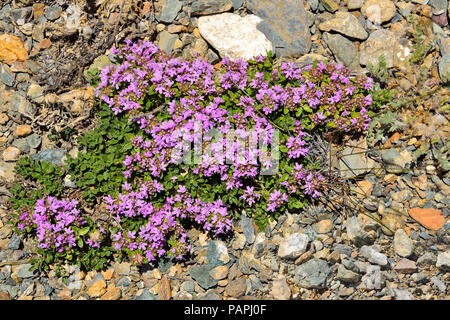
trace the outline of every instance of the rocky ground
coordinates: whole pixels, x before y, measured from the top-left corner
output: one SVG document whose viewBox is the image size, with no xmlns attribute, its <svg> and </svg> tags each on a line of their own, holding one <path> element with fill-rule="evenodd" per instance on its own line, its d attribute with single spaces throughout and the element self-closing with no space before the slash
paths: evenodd
<svg viewBox="0 0 450 320">
<path fill-rule="evenodd" d="M 35 2 L 26 0 L 0 1 L 0 299 L 31 300 L 84 299 L 124 300 L 211 299 L 346 299 L 399 299 L 440 300 L 449 298 L 450 268 L 449 173 L 441 156 L 449 133 L 448 114 L 450 64 L 449 9 L 447 0 L 309 0 L 305 1 L 233 0 L 185 0 L 135 1 L 123 0 L 72 1 L 64 0 Z M 205 234 L 192 229 L 189 234 L 194 248 L 191 260 L 180 263 L 161 261 L 157 267 L 135 267 L 126 262 L 113 264 L 103 272 L 84 272 L 70 266 L 66 268 L 65 280 L 53 270 L 46 274 L 30 271 L 29 259 L 33 253 L 30 244 L 11 231 L 8 187 L 14 182 L 13 168 L 20 157 L 31 154 L 55 163 L 62 163 L 66 153 L 77 154 L 76 137 L 95 124 L 91 111 L 94 91 L 89 85 L 89 70 L 109 64 L 108 50 L 116 43 L 141 38 L 155 41 L 159 47 L 179 57 L 190 59 L 197 54 L 216 64 L 223 56 L 250 57 L 270 49 L 283 59 L 290 59 L 301 65 L 324 58 L 341 62 L 357 73 L 370 72 L 383 86 L 396 90 L 395 102 L 402 97 L 410 100 L 395 111 L 395 121 L 377 124 L 374 138 L 348 139 L 339 145 L 329 144 L 330 168 L 340 172 L 341 185 L 301 214 L 284 214 L 264 230 L 259 230 L 247 217 L 236 223 L 229 239 L 212 240 Z M 369 65 L 377 65 L 381 54 L 385 56 L 387 73 L 381 76 Z M 58 144 L 51 136 L 68 133 L 72 138 Z"/>
</svg>

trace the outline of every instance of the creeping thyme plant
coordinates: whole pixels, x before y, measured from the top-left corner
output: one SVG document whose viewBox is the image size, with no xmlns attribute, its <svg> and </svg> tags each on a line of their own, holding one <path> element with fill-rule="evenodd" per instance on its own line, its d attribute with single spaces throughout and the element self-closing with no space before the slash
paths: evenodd
<svg viewBox="0 0 450 320">
<path fill-rule="evenodd" d="M 197 227 L 218 236 L 228 234 L 232 227 L 232 221 L 244 213 L 253 217 L 260 228 L 265 228 L 269 218 L 275 218 L 286 210 L 293 211 L 301 209 L 309 200 L 319 196 L 326 179 L 321 173 L 320 164 L 308 160 L 310 132 L 329 128 L 343 132 L 364 132 L 370 126 L 372 78 L 351 75 L 348 69 L 338 64 L 320 62 L 301 68 L 287 62 L 275 69 L 271 54 L 248 61 L 223 59 L 219 65 L 214 66 L 199 58 L 194 61 L 184 61 L 170 57 L 150 42 L 127 43 L 112 51 L 117 62 L 101 70 L 97 93 L 98 98 L 119 118 L 128 120 L 129 128 L 134 127 L 127 149 L 123 162 L 123 183 L 115 190 L 97 200 L 104 203 L 112 220 L 106 225 L 99 226 L 91 221 L 89 215 L 76 207 L 76 202 L 45 197 L 37 201 L 34 208 L 23 213 L 18 220 L 19 228 L 37 236 L 40 249 L 54 249 L 57 253 L 107 248 L 120 257 L 127 257 L 138 264 L 150 262 L 166 256 L 183 259 L 191 249 L 187 234 L 188 228 Z M 74 177 L 78 173 L 69 171 Z"/>
</svg>

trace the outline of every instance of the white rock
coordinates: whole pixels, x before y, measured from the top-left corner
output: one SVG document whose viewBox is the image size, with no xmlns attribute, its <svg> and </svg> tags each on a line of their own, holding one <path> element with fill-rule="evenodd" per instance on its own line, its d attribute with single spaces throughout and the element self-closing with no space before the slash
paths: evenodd
<svg viewBox="0 0 450 320">
<path fill-rule="evenodd" d="M 394 249 L 397 254 L 402 257 L 409 257 L 414 251 L 414 245 L 412 241 L 403 229 L 399 229 L 395 231 L 394 240 Z"/>
<path fill-rule="evenodd" d="M 281 241 L 278 252 L 278 257 L 286 259 L 295 259 L 305 252 L 309 241 L 309 239 L 307 235 L 299 233 L 294 233 L 289 236 Z"/>
<path fill-rule="evenodd" d="M 371 246 L 363 246 L 360 251 L 361 255 L 366 258 L 369 262 L 374 263 L 381 266 L 384 266 L 388 264 L 387 256 L 377 251 Z"/>
<path fill-rule="evenodd" d="M 257 30 L 257 25 L 263 20 L 255 15 L 248 15 L 244 17 L 227 12 L 220 14 L 200 17 L 198 20 L 198 25 L 201 36 L 217 50 L 222 58 L 229 57 L 232 61 L 241 58 L 247 60 L 261 55 L 265 56 L 267 52 L 272 50 L 272 44 L 261 31 Z"/>
<path fill-rule="evenodd" d="M 446 251 L 448 252 L 439 252 L 437 259 L 436 266 L 441 269 L 444 270 L 449 270 L 450 272 L 450 252 Z"/>
</svg>

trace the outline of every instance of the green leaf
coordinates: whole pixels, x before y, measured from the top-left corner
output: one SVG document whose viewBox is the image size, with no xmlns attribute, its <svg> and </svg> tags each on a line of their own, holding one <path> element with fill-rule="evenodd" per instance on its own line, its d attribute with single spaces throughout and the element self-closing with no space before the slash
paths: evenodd
<svg viewBox="0 0 450 320">
<path fill-rule="evenodd" d="M 87 226 L 80 230 L 79 235 L 83 236 L 84 235 L 88 233 L 90 228 L 91 227 Z"/>
</svg>

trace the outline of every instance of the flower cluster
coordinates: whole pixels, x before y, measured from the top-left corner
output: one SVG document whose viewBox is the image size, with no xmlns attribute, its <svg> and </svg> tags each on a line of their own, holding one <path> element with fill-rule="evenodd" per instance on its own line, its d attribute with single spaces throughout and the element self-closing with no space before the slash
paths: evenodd
<svg viewBox="0 0 450 320">
<path fill-rule="evenodd" d="M 219 66 L 214 66 L 201 59 L 186 61 L 170 57 L 150 42 L 127 42 L 122 47 L 111 50 L 118 62 L 104 68 L 101 73 L 96 95 L 119 117 L 132 115 L 137 128 L 130 142 L 132 150 L 125 156 L 123 176 L 125 180 L 116 196 L 108 195 L 103 200 L 114 221 L 100 229 L 82 216 L 75 201 L 58 200 L 52 197 L 43 198 L 37 202 L 33 212 L 27 211 L 20 216 L 19 229 L 35 228 L 40 248 L 65 252 L 86 242 L 90 250 L 101 249 L 106 239 L 115 251 L 126 255 L 135 263 L 154 261 L 166 255 L 181 259 L 191 250 L 186 229 L 194 225 L 215 235 L 227 234 L 232 228 L 232 216 L 237 216 L 250 207 L 257 224 L 263 225 L 268 217 L 289 208 L 301 208 L 303 199 L 319 197 L 325 178 L 308 160 L 310 131 L 330 127 L 346 132 L 366 130 L 370 120 L 369 111 L 372 101 L 369 92 L 373 84 L 371 79 L 363 76 L 352 76 L 348 69 L 338 64 L 320 62 L 301 68 L 291 63 L 284 63 L 275 69 L 271 56 L 259 57 L 249 61 L 224 59 Z"/>
<path fill-rule="evenodd" d="M 36 232 L 39 248 L 48 249 L 55 249 L 59 252 L 67 251 L 71 248 L 77 246 L 77 235 L 75 231 L 87 223 L 82 217 L 77 207 L 77 202 L 73 200 L 69 201 L 63 200 L 59 200 L 50 196 L 38 200 L 34 208 L 34 213 L 28 212 L 23 213 L 19 218 L 21 222 L 18 227 L 21 231 L 27 226 L 36 228 Z"/>
<path fill-rule="evenodd" d="M 97 94 L 117 114 L 137 110 L 144 115 L 134 118 L 142 131 L 131 140 L 134 150 L 126 156 L 124 176 L 128 181 L 117 199 L 107 197 L 108 207 L 121 225 L 140 219 L 135 229 L 118 232 L 114 236 L 116 249 L 128 251 L 130 255 L 150 260 L 169 253 L 179 257 L 189 249 L 182 224 L 187 218 L 218 234 L 227 232 L 230 221 L 227 215 L 230 210 L 241 211 L 246 206 L 268 213 L 280 210 L 291 200 L 297 201 L 303 194 L 314 198 L 319 195 L 324 177 L 318 172 L 310 169 L 306 156 L 309 151 L 307 130 L 327 126 L 345 131 L 366 129 L 370 120 L 368 110 L 372 80 L 363 76 L 351 76 L 350 70 L 338 64 L 320 62 L 301 68 L 291 63 L 284 63 L 277 69 L 272 66 L 271 57 L 258 57 L 250 61 L 224 59 L 218 69 L 201 59 L 188 61 L 172 58 L 160 50 L 151 42 L 128 43 L 113 51 L 121 62 L 104 68 L 101 73 Z M 284 145 L 283 154 L 277 159 L 281 164 L 278 169 L 273 162 L 276 151 L 268 149 L 279 129 L 283 129 L 280 140 Z M 198 185 L 194 196 L 184 192 L 181 183 L 177 188 L 172 184 L 178 180 L 194 182 L 199 178 L 205 189 Z M 172 175 L 171 169 L 184 163 L 187 177 Z M 261 176 L 261 172 L 274 168 L 274 176 Z M 146 113 L 157 107 L 161 110 L 158 114 Z M 244 207 L 240 208 L 234 196 L 242 200 Z M 212 188 L 217 191 L 211 195 Z"/>
<path fill-rule="evenodd" d="M 109 196 L 106 199 L 107 206 L 117 222 L 121 223 L 123 218 L 137 217 L 148 218 L 137 230 L 120 231 L 112 235 L 115 250 L 124 250 L 131 256 L 141 256 L 144 261 L 152 261 L 167 254 L 173 256 L 177 259 L 181 259 L 190 250 L 190 246 L 187 241 L 187 232 L 182 225 L 188 221 L 216 234 L 224 234 L 231 230 L 232 223 L 228 216 L 227 209 L 220 200 L 211 203 L 192 198 L 186 191 L 185 186 L 178 186 L 176 194 L 172 197 L 167 197 L 164 205 L 160 208 L 156 208 L 149 199 L 147 189 L 143 183 L 139 192 L 132 191 L 125 195 L 121 194 L 117 200 Z"/>
</svg>

